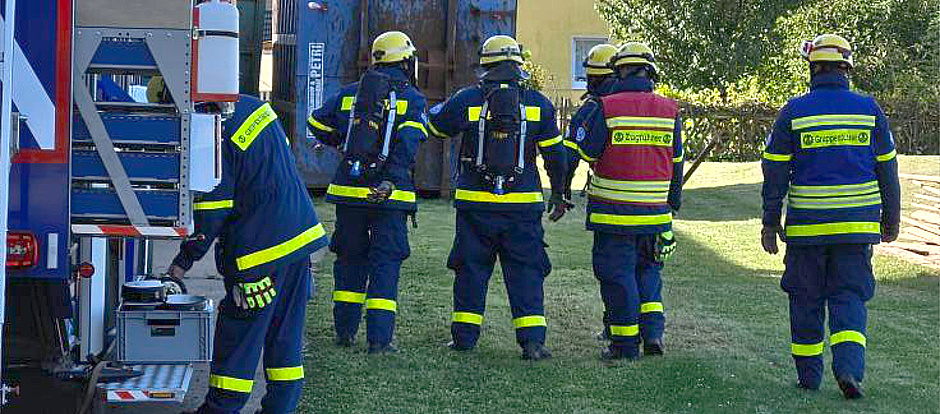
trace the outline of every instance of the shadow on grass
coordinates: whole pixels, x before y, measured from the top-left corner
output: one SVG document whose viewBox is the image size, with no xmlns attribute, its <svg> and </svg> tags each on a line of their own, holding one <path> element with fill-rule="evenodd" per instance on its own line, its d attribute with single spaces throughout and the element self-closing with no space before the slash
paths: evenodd
<svg viewBox="0 0 940 414">
<path fill-rule="evenodd" d="M 761 183 L 753 183 L 749 184 L 735 184 L 715 187 L 693 188 L 687 188 L 682 192 L 683 204 L 677 218 L 682 220 L 699 221 L 740 221 L 760 218 L 762 212 Z"/>
</svg>

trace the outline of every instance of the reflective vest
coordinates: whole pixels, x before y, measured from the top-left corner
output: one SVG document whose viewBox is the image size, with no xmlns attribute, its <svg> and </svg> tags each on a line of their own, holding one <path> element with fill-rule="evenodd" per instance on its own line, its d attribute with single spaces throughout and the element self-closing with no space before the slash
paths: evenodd
<svg viewBox="0 0 940 414">
<path fill-rule="evenodd" d="M 590 182 L 588 228 L 597 231 L 608 231 L 645 234 L 670 230 L 672 217 L 667 201 L 673 173 L 674 145 L 678 106 L 675 101 L 647 92 L 621 92 L 601 98 L 608 135 L 608 141 L 604 151 L 593 167 L 594 174 Z"/>
</svg>

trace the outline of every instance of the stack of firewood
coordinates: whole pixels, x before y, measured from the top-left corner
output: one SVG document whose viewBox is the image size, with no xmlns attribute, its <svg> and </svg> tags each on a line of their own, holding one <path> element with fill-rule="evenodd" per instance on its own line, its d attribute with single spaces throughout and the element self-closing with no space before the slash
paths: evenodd
<svg viewBox="0 0 940 414">
<path fill-rule="evenodd" d="M 899 174 L 904 181 L 902 185 L 909 183 L 915 187 L 916 191 L 910 204 L 911 210 L 902 216 L 902 229 L 898 240 L 886 246 L 891 252 L 919 263 L 931 265 L 940 267 L 940 176 L 929 176 L 921 175 Z"/>
</svg>

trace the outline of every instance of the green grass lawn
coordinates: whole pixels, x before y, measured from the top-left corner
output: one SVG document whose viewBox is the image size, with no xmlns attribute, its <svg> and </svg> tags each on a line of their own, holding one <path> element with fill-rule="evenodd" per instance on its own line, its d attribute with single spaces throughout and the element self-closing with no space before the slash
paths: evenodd
<svg viewBox="0 0 940 414">
<path fill-rule="evenodd" d="M 332 346 L 331 254 L 320 265 L 317 300 L 309 309 L 306 386 L 300 412 L 348 413 L 578 413 L 639 412 L 645 413 L 940 412 L 940 276 L 936 271 L 888 257 L 876 256 L 875 265 L 879 284 L 877 294 L 869 304 L 869 337 L 865 400 L 846 402 L 828 372 L 821 392 L 808 392 L 797 390 L 790 352 L 786 295 L 779 288 L 783 257 L 764 254 L 759 247 L 760 175 L 758 163 L 705 163 L 688 184 L 682 210 L 676 222 L 680 248 L 664 272 L 666 317 L 666 357 L 607 365 L 598 359 L 601 344 L 592 337 L 601 327 L 600 317 L 603 307 L 591 268 L 591 234 L 583 229 L 583 202 L 560 223 L 544 223 L 554 270 L 546 281 L 546 313 L 549 323 L 548 344 L 555 358 L 537 363 L 522 361 L 514 337 L 504 285 L 499 271 L 492 278 L 485 324 L 477 351 L 455 354 L 444 347 L 449 337 L 453 274 L 444 266 L 453 238 L 454 210 L 444 201 L 421 201 L 418 228 L 410 234 L 412 255 L 402 268 L 397 336 L 402 353 L 389 356 L 367 356 L 364 351 L 364 323 L 356 349 L 340 349 Z M 937 157 L 902 158 L 903 172 L 937 172 Z M 333 207 L 317 201 L 321 219 L 332 229 Z"/>
</svg>

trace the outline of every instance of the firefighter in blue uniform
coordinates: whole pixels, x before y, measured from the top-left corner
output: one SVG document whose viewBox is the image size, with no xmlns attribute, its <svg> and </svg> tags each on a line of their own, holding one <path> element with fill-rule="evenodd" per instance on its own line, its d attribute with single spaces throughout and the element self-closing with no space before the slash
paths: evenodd
<svg viewBox="0 0 940 414">
<path fill-rule="evenodd" d="M 537 360 L 550 357 L 550 351 L 544 346 L 547 326 L 543 306 L 543 281 L 552 269 L 543 242 L 542 214 L 544 209 L 542 188 L 536 163 L 537 152 L 541 151 L 551 180 L 550 219 L 558 221 L 568 208 L 562 194 L 567 173 L 562 139 L 555 123 L 555 109 L 545 96 L 524 86 L 526 75 L 519 66 L 523 63 L 521 47 L 512 37 L 499 35 L 489 38 L 481 48 L 480 63 L 484 70 L 479 85 L 463 88 L 445 102 L 432 108 L 429 126 L 433 134 L 440 137 L 451 137 L 464 133 L 460 150 L 460 166 L 455 202 L 457 208 L 455 241 L 447 265 L 456 273 L 454 285 L 454 309 L 451 328 L 453 340 L 448 346 L 457 350 L 469 350 L 475 347 L 483 322 L 486 292 L 496 258 L 499 257 L 508 291 L 517 341 L 523 350 L 523 358 Z"/>
<path fill-rule="evenodd" d="M 361 318 L 361 307 L 365 304 L 366 312 L 368 353 L 396 352 L 396 348 L 392 342 L 397 304 L 399 274 L 402 263 L 410 254 L 406 221 L 416 210 L 416 194 L 410 171 L 420 143 L 427 139 L 427 100 L 414 86 L 416 71 L 415 48 L 406 34 L 393 31 L 378 36 L 372 44 L 372 67 L 356 82 L 344 87 L 308 118 L 308 127 L 321 142 L 342 148 L 344 157 L 327 192 L 327 201 L 336 205 L 336 226 L 331 246 L 337 257 L 334 266 L 335 287 L 333 292 L 336 345 L 352 346 Z"/>
<path fill-rule="evenodd" d="M 800 388 L 817 390 L 822 380 L 826 306 L 828 310 L 833 373 L 845 397 L 851 399 L 863 397 L 860 385 L 864 375 L 867 313 L 865 302 L 872 298 L 875 288 L 871 262 L 872 244 L 896 240 L 899 231 L 900 199 L 895 146 L 886 117 L 874 99 L 850 91 L 847 73 L 853 66 L 851 45 L 841 36 L 826 34 L 804 44 L 803 55 L 809 62 L 811 77 L 811 92 L 790 101 L 782 109 L 767 142 L 762 162 L 764 178 L 762 246 L 768 253 L 777 254 L 777 235 L 786 242 L 785 270 L 780 286 L 789 294 L 791 329 L 791 351 L 797 370 Z M 784 197 L 788 198 L 785 228 L 780 225 Z"/>
<path fill-rule="evenodd" d="M 582 97 L 583 104 L 572 117 L 564 133 L 564 144 L 567 148 L 567 157 L 568 175 L 566 180 L 565 195 L 566 200 L 572 201 L 572 194 L 571 185 L 581 160 L 576 141 L 578 131 L 582 134 L 582 141 L 585 129 L 581 128 L 591 109 L 596 107 L 585 103 L 596 101 L 601 97 L 610 93 L 610 89 L 616 84 L 617 78 L 614 71 L 610 65 L 610 61 L 617 51 L 617 47 L 609 44 L 599 44 L 590 49 L 582 65 L 585 69 L 587 79 L 586 86 L 586 92 Z M 609 316 L 605 310 L 603 321 L 605 328 L 596 336 L 600 340 L 610 340 L 609 332 L 606 328 Z M 591 178 L 589 173 L 587 181 L 589 183 Z"/>
<path fill-rule="evenodd" d="M 681 137 L 681 123 L 676 102 L 652 93 L 658 73 L 652 50 L 644 43 L 630 42 L 621 46 L 611 60 L 611 66 L 619 77 L 603 97 L 587 102 L 581 109 L 585 114 L 582 122 L 572 124 L 574 139 L 568 143 L 586 161 L 591 163 L 593 172 L 588 188 L 587 228 L 594 232 L 593 263 L 595 275 L 600 282 L 602 298 L 605 304 L 605 327 L 611 342 L 601 353 L 602 360 L 633 359 L 639 356 L 639 344 L 642 339 L 644 355 L 662 355 L 664 322 L 661 273 L 664 261 L 675 250 L 675 240 L 671 231 L 672 214 L 680 208 L 683 165 L 683 149 Z"/>
<path fill-rule="evenodd" d="M 295 410 L 303 389 L 303 355 L 305 312 L 312 281 L 310 270 L 310 255 L 328 244 L 323 226 L 318 222 L 312 202 L 296 168 L 287 137 L 270 105 L 253 97 L 242 95 L 234 105 L 234 113 L 223 123 L 222 180 L 213 191 L 198 196 L 194 203 L 196 233 L 182 244 L 169 272 L 179 277 L 207 252 L 213 242 L 218 238 L 222 254 L 217 255 L 217 264 L 225 278 L 226 295 L 220 304 L 209 384 L 209 391 L 199 413 L 238 413 L 249 398 L 258 361 L 262 356 L 267 380 L 267 392 L 261 404 L 263 413 L 290 413 Z"/>
</svg>

